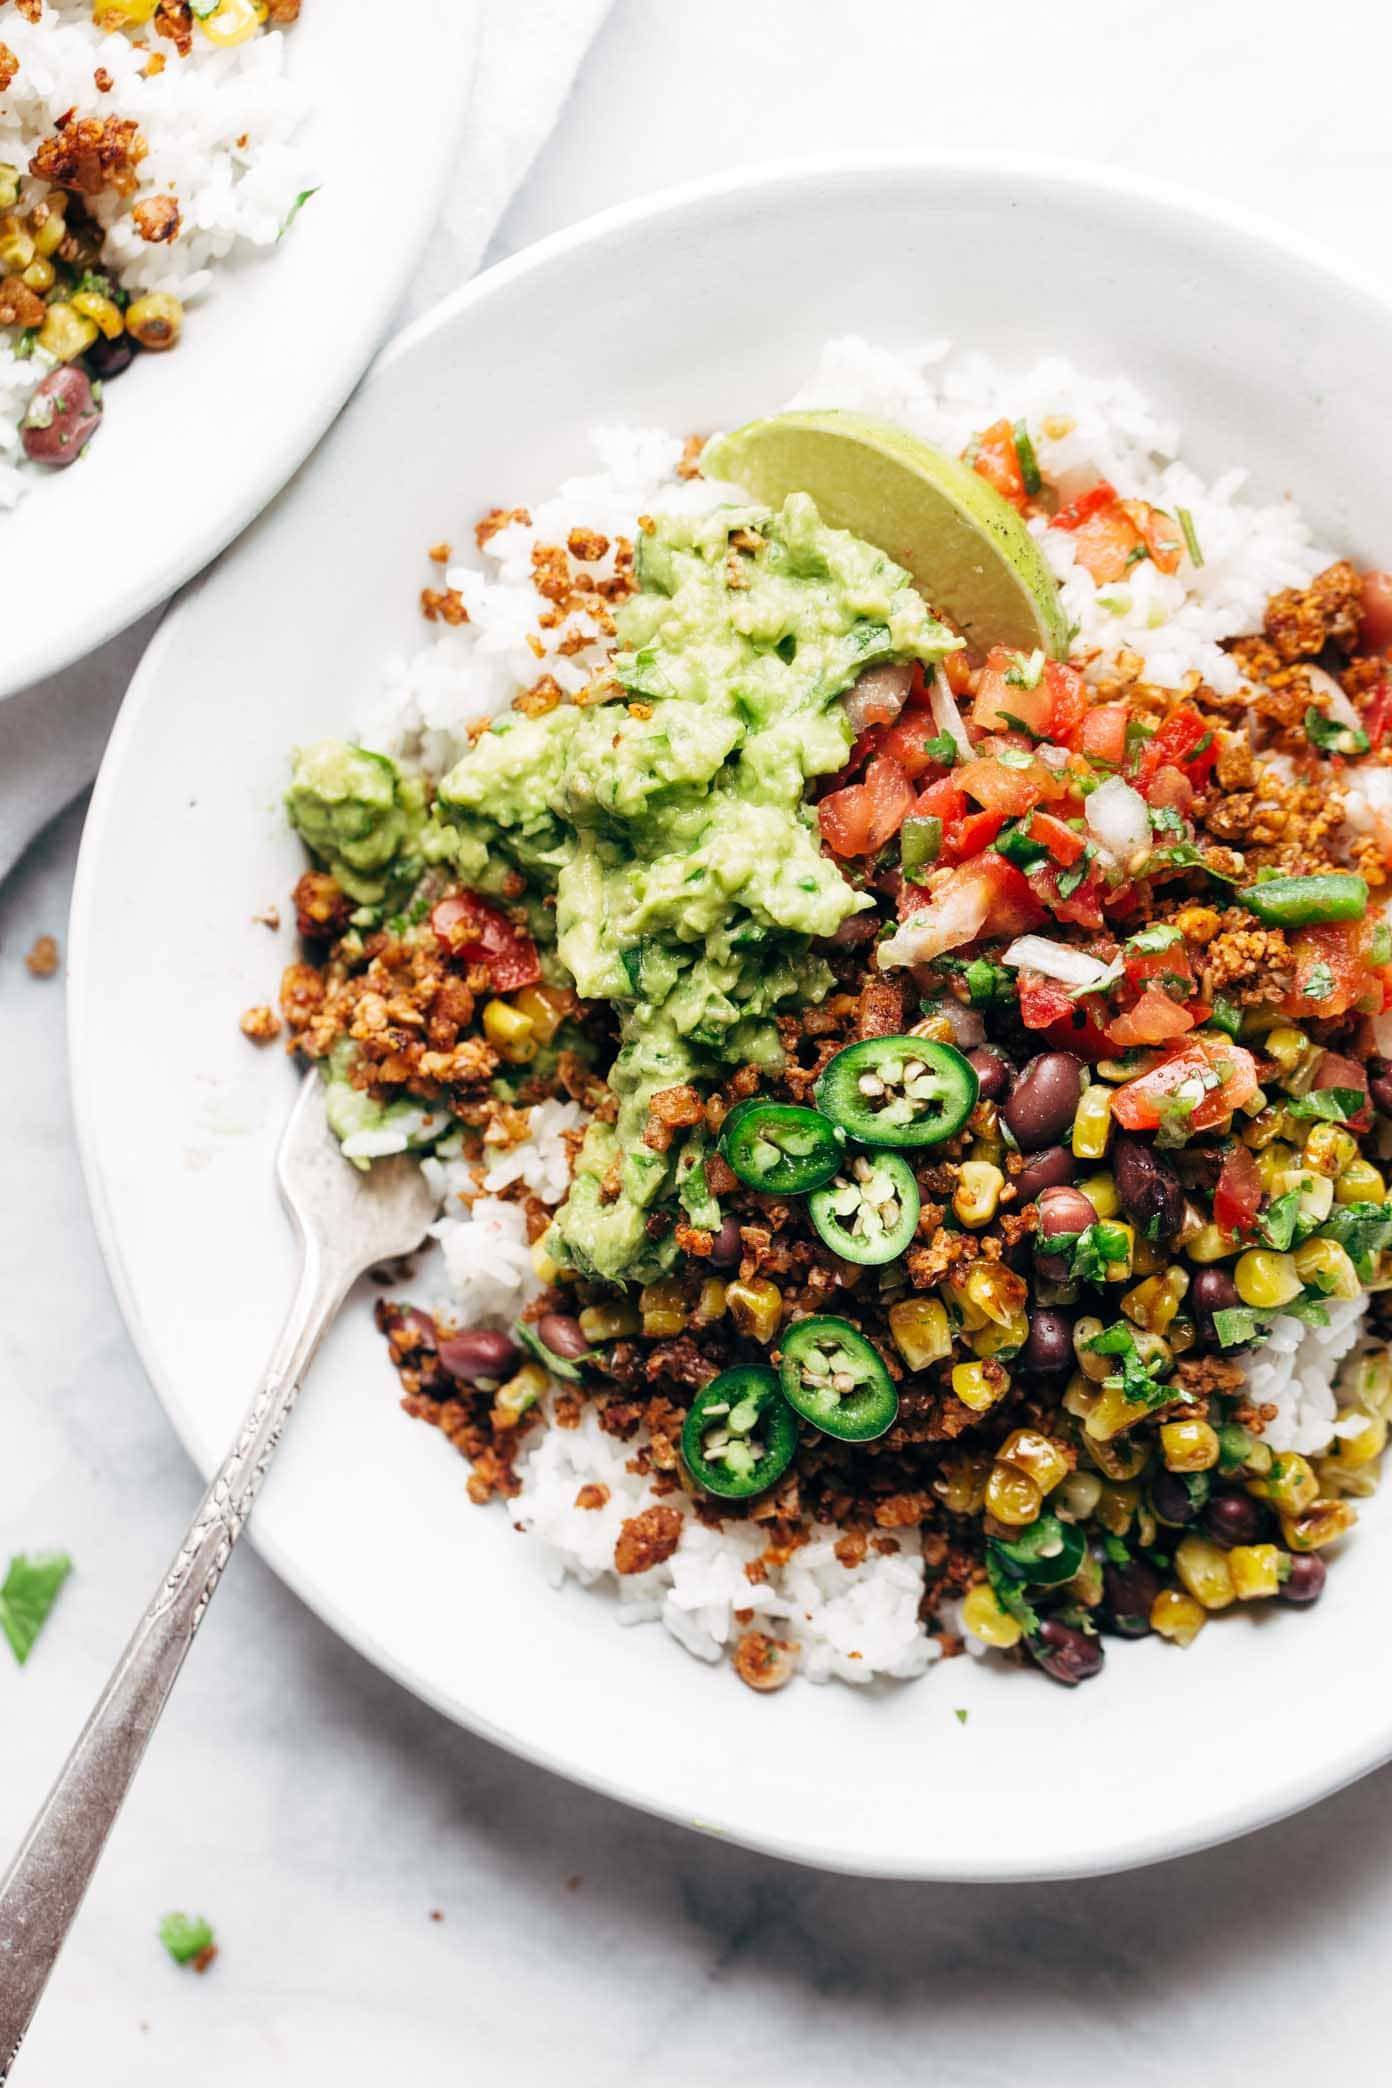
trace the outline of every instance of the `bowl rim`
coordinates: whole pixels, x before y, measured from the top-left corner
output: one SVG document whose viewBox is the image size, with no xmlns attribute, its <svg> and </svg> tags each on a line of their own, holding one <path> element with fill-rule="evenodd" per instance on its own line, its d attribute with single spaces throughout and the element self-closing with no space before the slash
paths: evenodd
<svg viewBox="0 0 1392 2088">
<path fill-rule="evenodd" d="M 777 192 L 855 177 L 967 175 L 997 185 L 1024 180 L 1070 193 L 1121 198 L 1270 249 L 1365 303 L 1392 330 L 1392 291 L 1355 264 L 1326 254 L 1314 241 L 1244 206 L 1216 201 L 1186 187 L 1080 159 L 978 148 L 940 149 L 846 149 L 757 163 L 683 183 L 600 211 L 537 241 L 475 276 L 414 321 L 380 351 L 361 380 L 361 391 L 384 381 L 426 339 L 575 250 L 642 226 L 669 227 L 743 192 Z M 575 1767 L 553 1749 L 517 1738 L 411 1669 L 284 1554 L 282 1546 L 250 1526 L 247 1533 L 273 1572 L 336 1634 L 394 1680 L 450 1719 L 522 1760 L 644 1813 L 789 1861 L 841 1874 L 903 1880 L 999 1884 L 1098 1877 L 1187 1856 L 1272 1824 L 1338 1791 L 1392 1758 L 1392 1710 L 1383 1730 L 1331 1748 L 1318 1765 L 1292 1771 L 1256 1795 L 1228 1801 L 1178 1837 L 1135 1825 L 1117 1837 L 1108 1854 L 1019 1865 L 987 1848 L 973 1861 L 858 1856 L 819 1841 L 814 1823 L 799 1835 L 696 1819 L 679 1804 L 630 1791 L 620 1777 Z M 69 1008 L 84 998 L 92 948 L 93 900 L 106 821 L 120 787 L 125 741 L 156 686 L 164 654 L 207 574 L 188 583 L 170 604 L 129 685 L 98 774 L 82 835 L 69 921 Z M 120 1312 L 153 1390 L 202 1477 L 212 1469 L 184 1427 L 126 1269 L 99 1159 L 86 1070 L 95 1039 L 68 1023 L 69 1080 L 79 1158 L 98 1242 Z"/>
</svg>

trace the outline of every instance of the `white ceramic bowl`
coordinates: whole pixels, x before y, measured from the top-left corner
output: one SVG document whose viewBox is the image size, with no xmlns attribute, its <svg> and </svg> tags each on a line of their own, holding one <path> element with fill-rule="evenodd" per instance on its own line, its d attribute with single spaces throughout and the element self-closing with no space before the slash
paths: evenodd
<svg viewBox="0 0 1392 2088">
<path fill-rule="evenodd" d="M 0 699 L 64 667 L 172 593 L 247 524 L 307 456 L 379 345 L 434 224 L 439 195 L 456 155 L 473 54 L 478 0 L 398 0 L 391 39 L 382 38 L 379 0 L 332 0 L 309 8 L 289 39 L 289 67 L 313 104 L 303 135 L 320 187 L 274 253 L 223 266 L 191 314 L 177 350 L 140 359 L 109 389 L 103 425 L 83 460 L 65 472 L 37 475 L 18 509 L 0 514 L 0 550 L 8 611 L 0 628 Z"/>
<path fill-rule="evenodd" d="M 946 332 L 1014 361 L 1055 349 L 1094 369 L 1128 371 L 1185 424 L 1187 454 L 1208 471 L 1248 462 L 1262 490 L 1295 489 L 1330 540 L 1383 563 L 1392 548 L 1392 442 L 1375 405 L 1392 350 L 1389 302 L 1266 226 L 1097 172 L 1015 161 L 855 160 L 741 176 L 609 215 L 531 250 L 466 289 L 388 350 L 309 470 L 171 614 L 138 675 L 97 785 L 72 920 L 72 1056 L 81 1144 L 102 1239 L 127 1322 L 177 1429 L 205 1473 L 230 1435 L 292 1285 L 290 1239 L 272 1188 L 271 1156 L 293 1081 L 278 1053 L 256 1055 L 236 1031 L 239 1009 L 270 994 L 290 948 L 250 917 L 285 894 L 301 862 L 277 808 L 290 744 L 344 727 L 387 653 L 415 642 L 423 548 L 493 503 L 528 499 L 584 463 L 583 426 L 612 417 L 703 429 L 767 411 L 789 394 L 827 335 L 857 327 L 892 345 Z M 619 1631 L 606 1597 L 547 1587 L 535 1552 L 501 1513 L 468 1505 L 463 1461 L 397 1412 L 394 1379 L 361 1295 L 330 1338 L 256 1513 L 255 1541 L 301 1595 L 368 1656 L 450 1715 L 532 1759 L 646 1808 L 801 1860 L 872 1873 L 964 1880 L 1071 1875 L 1139 1863 L 1235 1834 L 1318 1797 L 1392 1754 L 1392 1656 L 1380 1621 L 1388 1570 L 1386 1518 L 1374 1504 L 1317 1611 L 1226 1618 L 1185 1654 L 1157 1641 L 1113 1647 L 1105 1677 L 1075 1694 L 964 1658 L 915 1685 L 864 1692 L 799 1685 L 767 1701 L 693 1661 L 656 1627 Z"/>
</svg>

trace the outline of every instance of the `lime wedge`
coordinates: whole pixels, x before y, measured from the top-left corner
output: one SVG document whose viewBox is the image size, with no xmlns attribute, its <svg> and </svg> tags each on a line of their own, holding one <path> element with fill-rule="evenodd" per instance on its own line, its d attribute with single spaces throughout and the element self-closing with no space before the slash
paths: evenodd
<svg viewBox="0 0 1392 2088">
<path fill-rule="evenodd" d="M 976 471 L 891 424 L 848 411 L 793 412 L 754 422 L 710 440 L 701 461 L 705 475 L 737 483 L 763 504 L 777 506 L 794 490 L 810 495 L 827 525 L 848 530 L 879 547 L 906 569 L 931 607 L 948 617 L 979 652 L 999 643 L 1028 653 L 1038 647 L 1060 659 L 1068 652 L 1068 627 L 1053 576 L 1021 517 Z"/>
</svg>

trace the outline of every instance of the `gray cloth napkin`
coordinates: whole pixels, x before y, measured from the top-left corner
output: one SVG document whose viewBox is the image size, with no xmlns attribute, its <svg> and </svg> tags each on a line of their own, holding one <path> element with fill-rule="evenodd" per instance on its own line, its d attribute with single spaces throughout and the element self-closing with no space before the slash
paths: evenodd
<svg viewBox="0 0 1392 2088">
<path fill-rule="evenodd" d="M 433 242 L 400 319 L 411 320 L 475 272 L 498 223 L 560 112 L 584 55 L 612 0 L 484 0 L 476 74 L 457 167 Z M 0 704 L 0 881 L 45 824 L 92 781 L 125 688 L 160 617 L 156 611 L 63 672 Z"/>
</svg>

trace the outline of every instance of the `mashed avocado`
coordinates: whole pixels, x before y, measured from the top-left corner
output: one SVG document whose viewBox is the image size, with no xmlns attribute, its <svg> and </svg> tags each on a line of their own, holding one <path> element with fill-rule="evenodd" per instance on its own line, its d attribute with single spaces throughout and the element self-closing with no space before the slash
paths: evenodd
<svg viewBox="0 0 1392 2088">
<path fill-rule="evenodd" d="M 418 879 L 423 866 L 417 845 L 424 819 L 425 795 L 421 781 L 403 773 L 389 758 L 339 741 L 323 741 L 296 752 L 286 803 L 291 821 L 310 849 L 358 905 L 375 906 L 406 895 Z"/>
<path fill-rule="evenodd" d="M 547 1246 L 582 1271 L 611 1279 L 648 1278 L 670 1260 L 671 1247 L 648 1240 L 647 1214 L 671 1183 L 680 1154 L 650 1151 L 642 1137 L 650 1096 L 679 1082 L 714 1080 L 730 1065 L 780 1065 L 775 1012 L 823 996 L 831 974 L 807 947 L 866 903 L 820 849 L 815 811 L 803 801 L 808 780 L 843 766 L 852 738 L 838 698 L 868 666 L 914 658 L 930 664 L 956 645 L 897 566 L 870 544 L 822 525 L 812 501 L 795 493 L 776 511 L 754 506 L 659 519 L 638 543 L 638 592 L 619 609 L 614 699 L 534 717 L 501 716 L 441 783 L 423 852 L 485 891 L 516 867 L 536 891 L 554 893 L 556 952 L 582 996 L 619 1004 L 622 1045 L 609 1080 L 621 1103 L 617 1126 L 593 1125 Z M 622 1187 L 616 1200 L 602 1186 L 616 1160 Z M 329 852 L 296 817 L 315 852 Z"/>
</svg>

